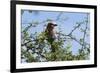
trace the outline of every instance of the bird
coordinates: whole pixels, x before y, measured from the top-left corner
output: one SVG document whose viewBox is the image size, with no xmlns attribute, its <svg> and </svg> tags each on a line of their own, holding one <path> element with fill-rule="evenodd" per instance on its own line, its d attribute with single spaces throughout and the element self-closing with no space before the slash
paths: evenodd
<svg viewBox="0 0 100 73">
<path fill-rule="evenodd" d="M 55 52 L 55 48 L 53 44 L 53 43 L 56 39 L 56 33 L 54 32 L 55 26 L 56 28 L 57 24 L 53 22 L 49 22 L 47 25 L 46 29 L 45 30 L 46 35 L 48 43 L 49 42 L 51 46 L 51 51 L 54 52 Z"/>
</svg>

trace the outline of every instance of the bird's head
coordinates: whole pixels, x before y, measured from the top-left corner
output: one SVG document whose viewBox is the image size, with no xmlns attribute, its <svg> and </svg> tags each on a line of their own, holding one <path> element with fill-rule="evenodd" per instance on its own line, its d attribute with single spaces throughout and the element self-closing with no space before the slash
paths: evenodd
<svg viewBox="0 0 100 73">
<path fill-rule="evenodd" d="M 55 26 L 57 26 L 57 24 L 53 22 L 49 22 L 47 26 L 49 29 L 54 29 Z"/>
</svg>

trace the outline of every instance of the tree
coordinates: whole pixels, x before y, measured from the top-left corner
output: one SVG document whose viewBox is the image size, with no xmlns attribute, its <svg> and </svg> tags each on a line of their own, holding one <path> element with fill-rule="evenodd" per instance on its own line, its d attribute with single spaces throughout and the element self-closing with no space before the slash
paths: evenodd
<svg viewBox="0 0 100 73">
<path fill-rule="evenodd" d="M 52 21 L 52 19 L 48 19 L 44 21 L 40 22 L 35 22 L 35 21 L 31 23 L 27 23 L 30 25 L 28 26 L 23 29 L 22 28 L 21 37 L 21 59 L 25 61 L 23 62 L 41 62 L 56 61 L 65 61 L 80 60 L 84 60 L 89 59 L 90 49 L 90 44 L 85 41 L 85 38 L 90 35 L 89 34 L 88 31 L 89 31 L 88 24 L 89 23 L 88 14 L 86 18 L 85 19 L 85 20 L 78 22 L 76 22 L 75 27 L 69 32 L 71 33 L 65 34 L 63 33 L 61 29 L 62 28 L 59 28 L 59 32 L 57 33 L 58 35 L 58 39 L 52 43 L 52 44 L 47 41 L 48 38 L 46 36 L 46 32 L 42 31 L 41 32 L 41 33 L 36 32 L 31 34 L 27 31 L 31 28 L 34 28 L 43 23 L 50 21 Z M 72 47 L 72 46 L 71 42 L 74 41 L 78 43 L 81 47 L 76 55 L 73 54 L 71 49 Z M 73 35 L 74 31 L 75 31 L 78 30 L 82 33 L 83 33 L 83 37 L 79 39 Z M 61 21 L 59 20 L 64 21 L 68 19 L 62 18 L 61 19 L 62 12 L 60 12 L 54 21 Z M 55 52 L 51 52 L 51 45 L 53 45 L 55 49 Z M 39 12 L 37 11 L 34 13 L 38 15 Z M 81 27 L 84 23 L 85 27 L 83 28 Z M 67 44 L 65 47 L 65 42 L 67 42 Z M 32 11 L 28 11 L 31 13 L 32 13 Z M 22 15 L 24 12 L 23 10 Z"/>
</svg>

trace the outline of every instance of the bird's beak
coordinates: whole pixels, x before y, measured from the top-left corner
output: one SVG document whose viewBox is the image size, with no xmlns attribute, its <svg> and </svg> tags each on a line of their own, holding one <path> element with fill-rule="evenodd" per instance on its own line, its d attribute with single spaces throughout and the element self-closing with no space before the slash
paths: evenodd
<svg viewBox="0 0 100 73">
<path fill-rule="evenodd" d="M 57 24 L 54 24 L 54 26 L 57 26 Z"/>
</svg>

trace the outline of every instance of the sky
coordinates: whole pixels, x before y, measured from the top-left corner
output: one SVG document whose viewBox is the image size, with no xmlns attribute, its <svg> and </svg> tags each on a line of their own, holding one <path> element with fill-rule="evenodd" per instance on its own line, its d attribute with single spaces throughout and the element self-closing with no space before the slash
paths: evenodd
<svg viewBox="0 0 100 73">
<path fill-rule="evenodd" d="M 48 19 L 52 20 L 56 20 L 58 15 L 60 15 L 59 20 L 55 21 L 57 24 L 58 26 L 54 29 L 59 32 L 59 29 L 61 29 L 62 33 L 66 34 L 66 35 L 71 32 L 71 31 L 77 24 L 75 23 L 79 22 L 83 22 L 88 16 L 88 21 L 89 21 L 90 17 L 89 19 L 90 16 L 89 13 L 85 13 L 73 12 L 59 12 L 55 11 L 57 12 L 53 11 L 38 11 L 34 10 L 31 12 L 28 11 L 30 10 L 21 10 L 24 11 L 21 17 L 21 21 L 22 29 L 23 29 L 29 25 L 29 23 L 36 22 L 42 22 L 47 20 Z M 44 25 L 48 24 L 46 23 L 48 22 L 43 22 L 45 23 L 42 23 L 38 25 L 36 26 L 38 27 L 32 28 L 29 30 L 29 33 L 33 33 L 37 32 L 40 33 L 44 31 L 45 29 Z M 78 53 L 78 49 L 82 48 L 81 47 L 76 41 L 73 41 L 71 42 L 72 46 L 72 52 L 73 54 L 77 54 Z M 78 29 L 74 31 L 73 34 L 77 39 L 79 39 L 83 37 L 83 33 L 78 30 L 80 29 Z M 86 37 L 85 41 L 89 43 L 90 43 L 90 36 L 88 37 Z M 85 24 L 83 24 L 82 23 L 81 28 L 85 28 Z M 90 23 L 88 22 L 88 27 L 90 30 Z"/>
</svg>

